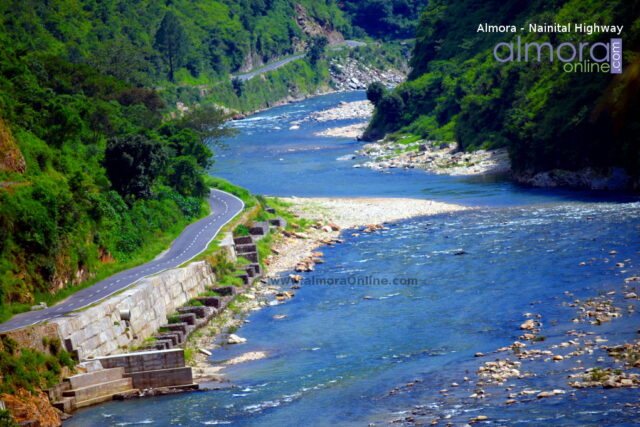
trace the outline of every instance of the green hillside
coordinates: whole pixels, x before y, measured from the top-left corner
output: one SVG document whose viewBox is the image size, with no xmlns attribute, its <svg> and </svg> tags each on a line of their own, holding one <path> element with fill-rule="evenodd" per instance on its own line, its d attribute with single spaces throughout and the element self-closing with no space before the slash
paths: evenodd
<svg viewBox="0 0 640 427">
<path fill-rule="evenodd" d="M 413 70 L 409 81 L 382 97 L 366 135 L 370 139 L 377 139 L 388 133 L 412 134 L 435 140 L 458 141 L 465 151 L 485 148 L 508 147 L 515 172 L 533 172 L 559 168 L 573 170 L 585 167 L 623 166 L 637 176 L 640 169 L 639 113 L 640 105 L 638 94 L 640 74 L 640 2 L 591 0 L 553 1 L 486 1 L 468 0 L 457 2 L 431 0 L 421 18 L 412 62 Z M 601 33 L 586 34 L 566 33 L 491 33 L 477 32 L 479 23 L 512 24 L 519 28 L 530 23 L 556 23 L 591 23 L 623 25 L 624 74 L 620 75 L 592 72 L 565 72 L 561 61 L 499 62 L 494 58 L 493 49 L 499 42 L 515 42 L 520 35 L 521 43 L 548 42 L 557 47 L 563 42 L 584 43 L 608 42 L 613 35 Z"/>
<path fill-rule="evenodd" d="M 158 84 L 170 79 L 170 64 L 175 68 L 175 80 L 181 83 L 223 77 L 229 73 L 239 71 L 246 62 L 258 63 L 299 51 L 310 37 L 297 22 L 297 15 L 306 17 L 308 21 L 327 31 L 349 29 L 348 24 L 337 7 L 329 0 L 314 1 L 272 0 L 224 0 L 220 1 L 182 0 L 155 1 L 151 0 L 82 0 L 53 0 L 44 2 L 37 0 L 7 0 L 0 5 L 0 18 L 3 29 L 23 49 L 54 54 L 72 62 L 85 62 L 95 67 L 98 71 L 135 84 L 144 83 Z"/>
<path fill-rule="evenodd" d="M 227 74 L 305 49 L 317 37 L 341 37 L 337 31 L 350 28 L 339 9 L 330 1 L 249 0 L 225 1 L 140 1 L 54 0 L 50 1 L 7 1 L 0 3 L 0 149 L 0 321 L 38 301 L 52 302 L 79 286 L 155 256 L 188 223 L 206 213 L 204 174 L 212 160 L 211 144 L 204 141 L 226 133 L 219 127 L 226 117 L 210 107 L 192 108 L 186 116 L 176 119 L 167 101 L 197 102 L 198 84 L 208 83 L 214 100 L 227 99 L 238 107 L 257 108 L 290 94 L 284 80 L 310 93 L 327 72 L 304 61 L 293 63 L 272 75 L 253 97 L 243 97 Z"/>
<path fill-rule="evenodd" d="M 23 56 L 3 34 L 0 39 L 3 55 L 0 61 L 0 244 L 0 295 L 3 303 L 0 318 L 5 319 L 13 309 L 27 308 L 13 303 L 32 303 L 34 298 L 47 300 L 48 293 L 84 281 L 102 270 L 117 267 L 147 258 L 167 244 L 182 227 L 205 212 L 202 199 L 207 192 L 202 176 L 210 161 L 211 151 L 201 140 L 204 136 L 191 116 L 171 121 L 162 121 L 166 106 L 156 93 L 97 73 L 87 65 L 71 63 L 45 53 L 33 53 Z M 221 122 L 222 116 L 216 112 L 211 120 L 214 125 Z"/>
<path fill-rule="evenodd" d="M 417 19 L 422 9 L 427 5 L 427 0 L 343 0 L 340 7 L 353 25 L 353 34 L 358 37 L 367 35 L 380 39 L 408 39 L 414 37 L 417 23 Z"/>
</svg>

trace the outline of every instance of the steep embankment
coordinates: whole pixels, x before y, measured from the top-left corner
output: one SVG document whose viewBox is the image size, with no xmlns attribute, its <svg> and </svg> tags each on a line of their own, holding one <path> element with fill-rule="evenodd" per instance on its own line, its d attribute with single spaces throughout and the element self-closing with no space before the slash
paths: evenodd
<svg viewBox="0 0 640 427">
<path fill-rule="evenodd" d="M 594 177 L 620 176 L 619 172 L 608 168 L 622 166 L 637 179 L 640 168 L 640 144 L 638 133 L 640 105 L 637 54 L 640 48 L 639 6 L 638 2 L 572 1 L 545 2 L 491 1 L 479 3 L 472 0 L 453 3 L 437 0 L 429 3 L 419 25 L 409 81 L 379 99 L 376 112 L 366 134 L 367 139 L 377 139 L 390 132 L 418 135 L 423 138 L 440 141 L 457 141 L 464 151 L 508 147 L 516 178 L 530 183 L 553 184 L 553 176 L 560 176 L 567 185 L 591 185 Z M 548 62 L 548 48 L 543 48 L 543 60 L 500 62 L 494 58 L 493 48 L 500 42 L 515 43 L 547 42 L 556 47 L 565 42 L 584 43 L 608 42 L 613 37 L 623 38 L 623 75 L 617 75 L 606 72 L 567 72 L 561 60 Z M 557 32 L 535 33 L 527 31 L 529 23 L 554 23 L 616 24 L 625 26 L 622 34 L 600 33 Z M 515 25 L 515 32 L 477 32 L 482 23 Z M 553 173 L 544 177 L 536 174 L 555 169 L 582 171 L 577 174 Z M 606 54 L 604 46 L 596 47 L 596 57 Z M 565 47 L 561 55 L 571 57 L 570 47 Z M 501 53 L 507 57 L 509 51 L 503 45 Z M 591 172 L 580 170 L 594 168 Z"/>
</svg>

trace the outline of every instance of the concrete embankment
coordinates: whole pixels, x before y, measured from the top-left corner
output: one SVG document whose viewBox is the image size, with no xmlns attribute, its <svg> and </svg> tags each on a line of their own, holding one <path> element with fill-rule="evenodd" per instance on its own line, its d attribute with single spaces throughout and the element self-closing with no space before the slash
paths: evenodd
<svg viewBox="0 0 640 427">
<path fill-rule="evenodd" d="M 185 267 L 166 271 L 157 275 L 143 279 L 134 286 L 87 309 L 52 320 L 50 323 L 58 325 L 58 333 L 68 351 L 77 351 L 79 359 L 102 356 L 120 352 L 129 348 L 142 345 L 145 339 L 151 336 L 161 327 L 167 323 L 167 317 L 190 300 L 203 292 L 215 283 L 215 275 L 209 263 L 203 261 L 191 263 Z"/>
</svg>

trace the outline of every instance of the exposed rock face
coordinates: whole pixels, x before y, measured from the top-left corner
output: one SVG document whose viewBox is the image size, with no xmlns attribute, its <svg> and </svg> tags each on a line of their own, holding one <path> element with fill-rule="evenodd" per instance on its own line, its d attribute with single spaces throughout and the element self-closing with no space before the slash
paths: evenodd
<svg viewBox="0 0 640 427">
<path fill-rule="evenodd" d="M 7 409 L 18 423 L 24 423 L 30 421 L 34 423 L 28 425 L 37 425 L 43 427 L 52 427 L 61 425 L 61 420 L 58 412 L 50 403 L 46 393 L 39 391 L 33 394 L 21 388 L 15 395 L 1 394 L 0 400 L 4 401 Z"/>
<path fill-rule="evenodd" d="M 631 187 L 631 179 L 624 169 L 620 168 L 612 168 L 607 171 L 598 171 L 591 168 L 587 168 L 576 171 L 570 171 L 557 169 L 538 173 L 518 173 L 513 175 L 514 180 L 520 183 L 537 187 L 561 187 L 582 189 L 603 190 L 625 190 Z"/>
<path fill-rule="evenodd" d="M 310 36 L 325 36 L 329 41 L 329 45 L 335 45 L 344 41 L 343 35 L 328 24 L 321 24 L 309 17 L 306 8 L 300 4 L 296 4 L 295 8 L 297 19 L 297 23 L 304 33 Z"/>
<path fill-rule="evenodd" d="M 101 356 L 121 352 L 123 348 L 140 345 L 148 337 L 154 334 L 167 320 L 167 316 L 176 311 L 178 307 L 185 305 L 189 300 L 204 292 L 206 287 L 215 284 L 215 276 L 208 262 L 193 262 L 184 268 L 170 270 L 142 280 L 132 287 L 99 303 L 93 307 L 55 319 L 50 322 L 58 325 L 62 339 L 70 339 L 74 349 L 78 351 L 81 358 L 92 356 Z M 129 310 L 130 320 L 120 319 L 120 313 Z"/>
<path fill-rule="evenodd" d="M 247 72 L 264 65 L 264 61 L 259 55 L 254 52 L 248 52 L 244 59 L 243 63 L 241 67 L 238 71 L 242 73 Z"/>
<path fill-rule="evenodd" d="M 26 170 L 26 163 L 23 155 L 18 146 L 16 141 L 7 125 L 1 117 L 0 120 L 0 170 L 20 173 L 24 173 Z"/>
<path fill-rule="evenodd" d="M 380 82 L 386 86 L 396 86 L 404 81 L 406 76 L 403 72 L 396 70 L 390 70 L 382 71 L 368 67 L 351 58 L 341 60 L 335 59 L 330 61 L 330 69 L 331 77 L 335 85 L 338 90 L 357 90 L 366 89 L 368 85 L 374 82 Z"/>
</svg>

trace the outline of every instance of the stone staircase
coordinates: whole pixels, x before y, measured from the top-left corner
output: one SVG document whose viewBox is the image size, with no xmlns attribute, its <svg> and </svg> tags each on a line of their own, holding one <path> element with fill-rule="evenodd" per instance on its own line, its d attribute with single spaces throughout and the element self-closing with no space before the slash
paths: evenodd
<svg viewBox="0 0 640 427">
<path fill-rule="evenodd" d="M 151 388 L 166 387 L 197 388 L 197 385 L 193 383 L 192 368 L 185 366 L 184 350 L 180 348 L 165 350 L 130 353 L 100 357 L 96 359 L 107 369 L 118 369 L 124 371 L 123 375 L 132 382 L 133 388 L 141 390 Z"/>
<path fill-rule="evenodd" d="M 49 396 L 55 407 L 67 413 L 71 413 L 76 409 L 112 400 L 114 395 L 120 393 L 134 391 L 131 378 L 124 378 L 124 368 L 113 368 L 109 369 L 97 368 L 92 368 L 96 370 L 71 376 L 63 380 L 61 383 L 49 390 Z"/>
<path fill-rule="evenodd" d="M 154 334 L 154 341 L 138 349 L 142 351 L 155 350 L 166 350 L 174 348 L 183 344 L 189 335 L 194 331 L 208 324 L 211 319 L 226 308 L 236 295 L 241 293 L 249 287 L 262 274 L 256 242 L 264 237 L 274 228 L 285 228 L 287 223 L 285 219 L 280 217 L 268 221 L 256 222 L 250 228 L 250 236 L 233 237 L 230 233 L 228 237 L 234 257 L 243 257 L 251 262 L 238 267 L 244 272 L 236 275 L 244 284 L 240 287 L 232 286 L 216 287 L 208 289 L 217 292 L 216 296 L 204 296 L 195 298 L 203 306 L 186 306 L 177 309 L 179 321 L 163 325 L 158 333 Z M 266 210 L 273 212 L 272 207 Z"/>
</svg>

